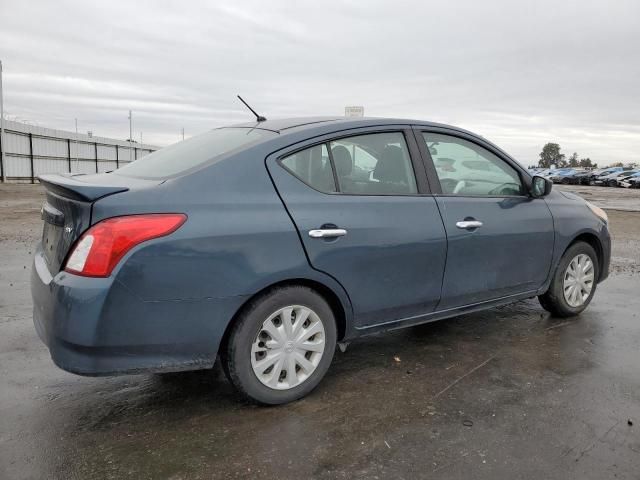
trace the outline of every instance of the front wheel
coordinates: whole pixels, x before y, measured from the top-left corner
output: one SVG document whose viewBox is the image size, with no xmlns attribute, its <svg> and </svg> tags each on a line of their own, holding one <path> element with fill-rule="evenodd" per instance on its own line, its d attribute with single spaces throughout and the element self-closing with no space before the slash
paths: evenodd
<svg viewBox="0 0 640 480">
<path fill-rule="evenodd" d="M 310 288 L 299 286 L 289 286 L 277 288 L 254 300 L 242 311 L 232 329 L 226 346 L 221 353 L 228 378 L 243 395 L 259 403 L 273 405 L 286 403 L 299 399 L 313 390 L 324 376 L 329 367 L 334 354 L 337 336 L 335 319 L 332 310 L 323 297 Z"/>
<path fill-rule="evenodd" d="M 541 305 L 555 316 L 560 317 L 568 317 L 578 315 L 588 306 L 594 295 L 599 275 L 599 265 L 596 253 L 590 245 L 584 242 L 577 242 L 568 249 L 563 255 L 547 292 L 539 297 Z"/>
</svg>

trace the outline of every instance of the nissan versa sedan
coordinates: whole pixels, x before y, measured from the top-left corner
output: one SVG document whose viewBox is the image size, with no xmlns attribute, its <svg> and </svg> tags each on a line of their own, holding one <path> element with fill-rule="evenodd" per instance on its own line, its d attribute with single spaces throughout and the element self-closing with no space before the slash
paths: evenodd
<svg viewBox="0 0 640 480">
<path fill-rule="evenodd" d="M 484 138 L 459 128 L 429 122 L 385 119 L 308 118 L 262 121 L 213 130 L 154 153 L 110 173 L 90 175 L 42 175 L 39 180 L 46 189 L 43 238 L 35 254 L 31 283 L 36 329 L 58 367 L 77 374 L 93 376 L 212 368 L 218 355 L 230 381 L 246 397 L 262 404 L 282 404 L 309 394 L 327 372 L 337 345 L 344 349 L 350 340 L 364 335 L 438 320 L 538 296 L 542 307 L 559 317 L 577 315 L 585 309 L 609 271 L 610 239 L 605 212 L 569 192 L 553 191 L 550 180 L 530 175 L 518 162 Z"/>
</svg>

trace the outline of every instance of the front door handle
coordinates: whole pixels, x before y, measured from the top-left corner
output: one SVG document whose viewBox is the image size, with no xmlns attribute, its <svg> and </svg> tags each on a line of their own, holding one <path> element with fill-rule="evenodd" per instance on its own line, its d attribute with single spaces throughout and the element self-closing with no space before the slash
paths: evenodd
<svg viewBox="0 0 640 480">
<path fill-rule="evenodd" d="M 456 223 L 456 227 L 462 229 L 472 229 L 479 228 L 483 226 L 483 224 L 481 221 L 473 220 L 463 220 L 465 221 L 460 221 Z"/>
<path fill-rule="evenodd" d="M 331 238 L 343 236 L 347 234 L 347 230 L 338 228 L 333 228 L 329 229 L 320 229 L 310 230 L 307 234 L 312 238 Z"/>
</svg>

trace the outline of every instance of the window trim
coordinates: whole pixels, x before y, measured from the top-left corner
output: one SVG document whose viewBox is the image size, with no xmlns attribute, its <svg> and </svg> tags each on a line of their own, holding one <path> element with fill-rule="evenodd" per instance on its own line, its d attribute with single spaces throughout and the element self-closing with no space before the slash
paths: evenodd
<svg viewBox="0 0 640 480">
<path fill-rule="evenodd" d="M 513 159 L 504 152 L 493 145 L 465 132 L 453 130 L 447 128 L 433 127 L 427 127 L 420 125 L 413 125 L 413 131 L 424 162 L 425 168 L 434 196 L 443 197 L 472 198 L 532 198 L 529 193 L 524 193 L 520 195 L 479 195 L 465 194 L 467 195 L 443 193 L 439 177 L 436 170 L 434 161 L 428 149 L 423 133 L 431 133 L 445 135 L 467 141 L 490 152 L 513 168 L 520 179 L 522 185 L 526 192 L 530 191 L 532 177 Z"/>
<path fill-rule="evenodd" d="M 341 190 L 340 185 L 339 178 L 337 175 L 337 170 L 335 166 L 335 162 L 333 156 L 332 150 L 330 147 L 330 140 L 323 143 L 327 152 L 331 168 L 335 186 L 336 190 L 334 193 L 340 193 Z"/>
<path fill-rule="evenodd" d="M 266 158 L 276 155 L 276 163 L 299 181 L 313 190 L 324 195 L 337 195 L 367 197 L 405 197 L 428 196 L 432 195 L 420 150 L 410 125 L 400 125 L 364 127 L 335 132 L 294 144 L 279 151 L 283 153 L 274 152 Z M 399 133 L 403 135 L 409 156 L 411 169 L 416 183 L 416 193 L 386 193 L 366 194 L 342 192 L 340 187 L 329 143 L 346 138 L 383 133 Z M 336 186 L 337 192 L 322 192 L 299 177 L 283 164 L 282 160 L 301 151 L 325 144 L 327 149 Z M 298 144 L 299 148 L 291 148 Z"/>
</svg>

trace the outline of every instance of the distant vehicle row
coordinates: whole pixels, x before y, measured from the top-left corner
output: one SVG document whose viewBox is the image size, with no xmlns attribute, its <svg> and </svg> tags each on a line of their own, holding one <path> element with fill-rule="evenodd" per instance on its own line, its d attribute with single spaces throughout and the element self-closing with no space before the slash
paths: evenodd
<svg viewBox="0 0 640 480">
<path fill-rule="evenodd" d="M 548 178 L 558 184 L 589 185 L 595 185 L 613 187 L 636 188 L 640 188 L 640 168 L 609 167 L 595 170 L 590 170 L 579 168 L 544 169 L 540 168 L 529 169 L 532 174 Z"/>
</svg>

